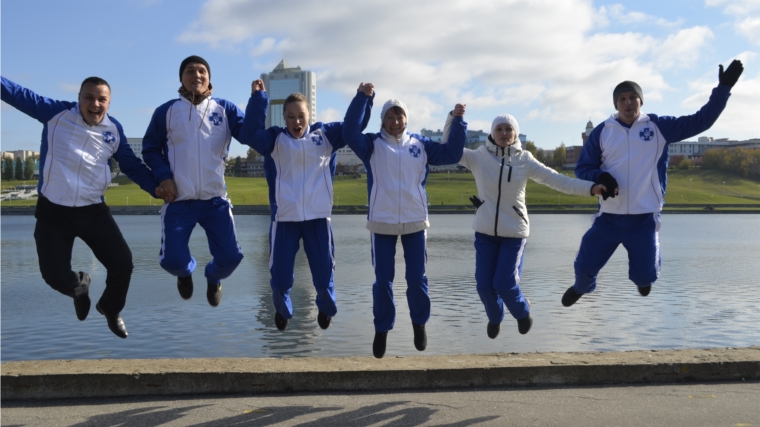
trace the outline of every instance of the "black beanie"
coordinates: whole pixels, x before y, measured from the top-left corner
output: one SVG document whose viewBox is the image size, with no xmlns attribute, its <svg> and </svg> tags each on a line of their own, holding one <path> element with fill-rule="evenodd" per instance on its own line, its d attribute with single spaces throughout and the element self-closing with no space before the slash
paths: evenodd
<svg viewBox="0 0 760 427">
<path fill-rule="evenodd" d="M 205 66 L 208 72 L 209 77 L 209 81 L 211 80 L 211 76 L 210 67 L 206 60 L 199 56 L 193 55 L 188 57 L 183 60 L 180 66 L 179 74 L 180 82 L 181 82 L 183 72 L 185 67 L 190 63 L 197 63 L 201 64 Z"/>
<path fill-rule="evenodd" d="M 635 92 L 641 100 L 642 106 L 644 102 L 642 90 L 638 84 L 632 81 L 624 81 L 616 86 L 613 92 L 613 105 L 617 108 L 617 99 L 622 93 L 631 92 Z"/>
</svg>

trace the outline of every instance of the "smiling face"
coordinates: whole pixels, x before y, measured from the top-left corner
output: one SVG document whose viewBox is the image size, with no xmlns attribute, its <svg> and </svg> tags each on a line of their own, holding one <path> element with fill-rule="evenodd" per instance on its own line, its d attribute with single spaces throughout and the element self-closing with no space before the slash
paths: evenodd
<svg viewBox="0 0 760 427">
<path fill-rule="evenodd" d="M 209 73 L 204 64 L 191 62 L 185 66 L 182 75 L 181 81 L 184 88 L 188 91 L 196 95 L 201 95 L 207 92 L 209 87 Z"/>
<path fill-rule="evenodd" d="M 495 127 L 493 132 L 492 137 L 497 145 L 501 147 L 505 147 L 513 144 L 515 140 L 516 136 L 514 129 L 510 124 L 505 123 L 501 123 Z"/>
<path fill-rule="evenodd" d="M 310 114 L 307 103 L 302 101 L 296 101 L 287 103 L 283 112 L 284 117 L 287 128 L 292 137 L 300 138 L 304 135 L 310 119 Z"/>
<path fill-rule="evenodd" d="M 617 97 L 616 104 L 616 110 L 619 112 L 618 117 L 621 122 L 631 125 L 639 116 L 642 104 L 641 100 L 635 92 L 624 92 Z"/>
<path fill-rule="evenodd" d="M 397 107 L 393 107 L 387 111 L 383 120 L 383 126 L 386 132 L 392 136 L 397 137 L 405 131 L 407 123 L 406 122 L 406 116 L 401 108 Z"/>
<path fill-rule="evenodd" d="M 88 125 L 93 126 L 97 125 L 102 121 L 106 114 L 110 105 L 110 100 L 111 96 L 110 89 L 107 85 L 97 85 L 93 83 L 86 83 L 81 87 L 78 99 L 80 112 L 84 120 Z"/>
</svg>

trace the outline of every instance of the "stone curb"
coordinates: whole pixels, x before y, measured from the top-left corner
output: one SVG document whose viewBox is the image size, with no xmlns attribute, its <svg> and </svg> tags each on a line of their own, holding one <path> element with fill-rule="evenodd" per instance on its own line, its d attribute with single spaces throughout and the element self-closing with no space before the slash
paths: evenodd
<svg viewBox="0 0 760 427">
<path fill-rule="evenodd" d="M 513 387 L 540 386 L 583 385 L 754 380 L 760 379 L 760 346 L 735 349 L 698 349 L 655 351 L 564 353 L 534 353 L 526 354 L 504 353 L 474 355 L 395 357 L 380 359 L 361 357 L 332 358 L 238 359 L 66 360 L 6 362 L 2 364 L 2 399 L 7 400 L 215 394 L 254 394 L 288 392 L 325 392 L 460 388 L 507 386 Z"/>
</svg>

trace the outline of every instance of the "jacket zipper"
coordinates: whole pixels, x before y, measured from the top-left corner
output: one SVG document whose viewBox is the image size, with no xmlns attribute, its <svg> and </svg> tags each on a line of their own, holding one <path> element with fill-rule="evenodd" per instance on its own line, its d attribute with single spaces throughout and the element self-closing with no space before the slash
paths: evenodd
<svg viewBox="0 0 760 427">
<path fill-rule="evenodd" d="M 198 176 L 196 191 L 197 199 L 200 200 L 202 199 L 201 194 L 201 189 L 203 188 L 202 177 L 201 145 L 201 133 L 200 128 L 202 125 L 202 119 L 199 125 L 198 131 L 194 132 L 196 135 L 196 144 L 198 164 L 197 176 Z M 190 110 L 194 113 L 193 115 L 195 120 L 198 120 L 197 111 L 198 113 L 198 106 L 192 105 L 190 106 L 195 110 Z"/>
<path fill-rule="evenodd" d="M 524 215 L 516 206 L 512 206 L 515 211 L 523 220 L 527 225 L 528 222 Z"/>
<path fill-rule="evenodd" d="M 501 186 L 503 174 L 504 162 L 504 150 L 502 147 L 502 158 L 500 172 L 498 190 L 495 217 L 494 232 L 494 236 L 498 236 L 498 228 L 499 210 L 501 194 Z M 511 166 L 509 175 L 511 176 Z M 498 148 L 497 151 L 498 154 Z"/>
</svg>

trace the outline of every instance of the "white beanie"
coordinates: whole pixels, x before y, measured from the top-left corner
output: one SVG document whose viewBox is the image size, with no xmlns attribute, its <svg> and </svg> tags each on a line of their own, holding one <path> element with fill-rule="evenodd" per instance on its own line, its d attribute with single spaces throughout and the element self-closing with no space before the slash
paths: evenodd
<svg viewBox="0 0 760 427">
<path fill-rule="evenodd" d="M 408 110 L 404 102 L 396 99 L 389 99 L 383 106 L 381 114 L 381 122 L 383 121 L 388 110 L 394 107 L 399 107 L 403 110 L 407 120 L 407 125 L 409 121 L 409 117 Z"/>
<path fill-rule="evenodd" d="M 515 134 L 515 142 L 519 141 L 519 125 L 516 119 L 512 116 L 508 114 L 504 114 L 498 116 L 493 120 L 491 128 L 491 134 L 492 138 L 496 127 L 500 124 L 507 124 L 511 125 L 514 130 Z"/>
</svg>

